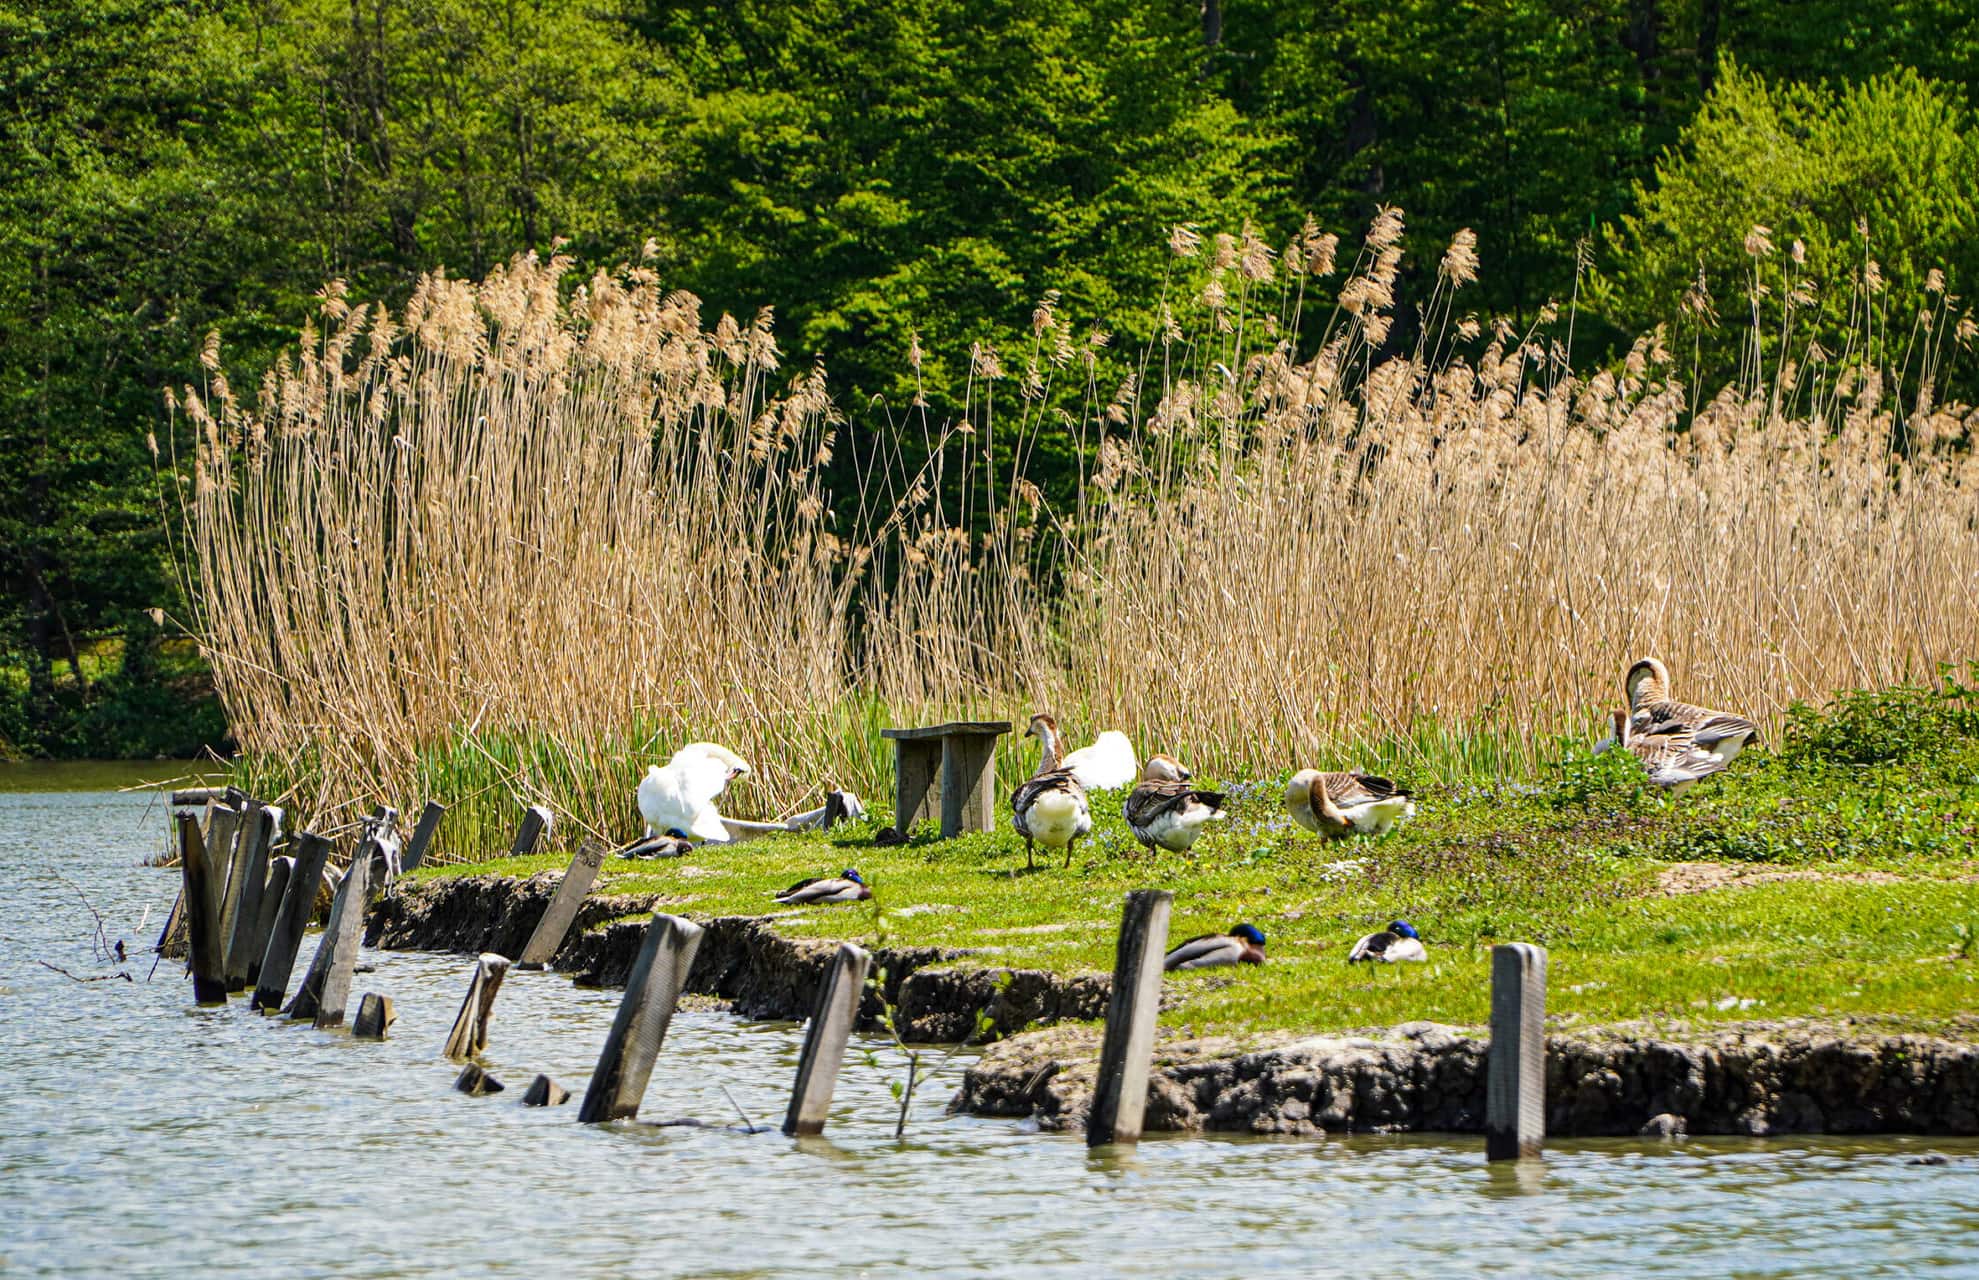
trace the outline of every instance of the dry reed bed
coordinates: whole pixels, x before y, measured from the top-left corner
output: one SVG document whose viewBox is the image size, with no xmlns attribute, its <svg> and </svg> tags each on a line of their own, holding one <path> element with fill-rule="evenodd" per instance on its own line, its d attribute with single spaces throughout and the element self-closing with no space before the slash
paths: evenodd
<svg viewBox="0 0 1979 1280">
<path fill-rule="evenodd" d="M 1979 654 L 1979 478 L 1969 409 L 1935 402 L 1969 336 L 1940 292 L 1932 325 L 1894 350 L 1866 307 L 1861 343 L 1834 355 L 1793 343 L 1795 292 L 1765 322 L 1742 384 L 1697 407 L 1659 336 L 1642 339 L 1619 367 L 1580 379 L 1546 327 L 1478 329 L 1454 304 L 1477 266 L 1466 236 L 1444 255 L 1411 352 L 1388 350 L 1402 252 L 1400 215 L 1384 210 L 1351 263 L 1311 227 L 1277 252 L 1255 237 L 1175 235 L 1176 269 L 1150 344 L 1115 358 L 1099 330 L 1076 331 L 1048 295 L 1025 354 L 976 350 L 967 408 L 914 471 L 884 431 L 844 496 L 826 478 L 841 421 L 819 369 L 781 371 L 770 322 L 704 324 L 698 302 L 633 266 L 570 285 L 566 260 L 525 257 L 477 284 L 429 277 L 400 314 L 324 291 L 321 322 L 246 404 L 229 389 L 210 344 L 205 385 L 175 400 L 198 440 L 183 510 L 193 619 L 246 752 L 271 765 L 305 813 L 448 790 L 552 801 L 584 831 L 625 836 L 637 771 L 688 738 L 720 737 L 758 764 L 755 807 L 799 803 L 829 782 L 884 795 L 889 771 L 872 733 L 881 720 L 1052 707 L 1079 732 L 1110 725 L 1230 777 L 1373 753 L 1430 772 L 1531 767 L 1554 732 L 1587 732 L 1633 655 L 1662 653 L 1689 694 L 1774 722 L 1790 701 L 1915 677 Z M 1053 512 L 1022 474 L 1027 452 L 1065 423 L 1087 468 L 1076 502 Z"/>
</svg>

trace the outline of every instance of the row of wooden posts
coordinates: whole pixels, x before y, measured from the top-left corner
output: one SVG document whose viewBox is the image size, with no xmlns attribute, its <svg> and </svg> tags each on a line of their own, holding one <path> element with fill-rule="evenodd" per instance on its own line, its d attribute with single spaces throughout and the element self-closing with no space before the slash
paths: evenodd
<svg viewBox="0 0 1979 1280">
<path fill-rule="evenodd" d="M 385 808 L 373 814 L 335 894 L 322 940 L 293 1000 L 282 1002 L 329 852 L 329 841 L 305 832 L 288 842 L 295 854 L 270 859 L 280 811 L 231 790 L 174 793 L 174 805 L 206 805 L 206 822 L 183 810 L 177 816 L 184 888 L 166 936 L 184 912 L 196 1001 L 215 1004 L 253 984 L 252 1008 L 332 1027 L 342 1025 L 369 905 L 393 870 L 409 870 L 421 861 L 445 808 L 430 802 L 393 868 L 395 813 Z M 1166 890 L 1135 890 L 1126 898 L 1087 1133 L 1090 1146 L 1137 1142 L 1142 1131 L 1173 898 Z M 702 927 L 685 918 L 661 914 L 649 923 L 577 1118 L 584 1123 L 635 1118 L 703 936 Z M 1527 943 L 1494 947 L 1486 1115 L 1487 1159 L 1536 1158 L 1543 1143 L 1545 950 Z M 814 1004 L 782 1132 L 795 1136 L 821 1134 L 866 985 L 872 956 L 854 943 L 842 943 L 832 957 Z M 498 953 L 480 955 L 444 1049 L 446 1057 L 466 1063 L 455 1086 L 473 1095 L 504 1088 L 471 1060 L 485 1051 L 494 1002 L 512 962 Z M 579 850 L 518 960 L 520 969 L 542 969 L 556 953 L 597 877 L 606 851 L 588 843 Z M 365 994 L 351 1030 L 359 1037 L 382 1038 L 395 1015 L 389 997 Z M 510 853 L 532 853 L 551 824 L 547 810 L 529 808 Z M 538 1075 L 524 1096 L 526 1105 L 556 1105 L 569 1095 L 546 1076 Z"/>
</svg>

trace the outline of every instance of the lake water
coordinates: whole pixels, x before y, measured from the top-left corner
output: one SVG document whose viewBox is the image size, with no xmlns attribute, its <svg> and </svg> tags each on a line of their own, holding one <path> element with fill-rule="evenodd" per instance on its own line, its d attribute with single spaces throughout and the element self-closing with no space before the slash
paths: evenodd
<svg viewBox="0 0 1979 1280">
<path fill-rule="evenodd" d="M 149 946 L 176 892 L 177 874 L 140 865 L 166 843 L 167 813 L 147 795 L 19 790 L 46 777 L 16 770 L 0 780 L 0 1276 L 181 1277 L 193 1272 L 312 1276 L 1227 1276 L 1264 1274 L 1634 1276 L 1979 1275 L 1979 1144 L 1933 1139 L 1554 1143 L 1541 1170 L 1486 1168 L 1480 1140 L 1415 1138 L 1273 1141 L 1154 1137 L 1129 1153 L 1089 1155 L 1080 1137 L 1030 1133 L 1023 1123 L 942 1116 L 953 1081 L 938 1081 L 897 1143 L 886 1079 L 903 1074 L 894 1055 L 849 1058 L 827 1139 L 794 1142 L 772 1133 L 575 1123 L 576 1107 L 524 1109 L 520 1091 L 541 1070 L 580 1096 L 619 997 L 546 973 L 512 973 L 496 1006 L 487 1066 L 510 1090 L 477 1100 L 450 1091 L 456 1069 L 438 1054 L 470 972 L 466 957 L 377 952 L 353 990 L 394 996 L 400 1018 L 383 1044 L 249 1014 L 244 1001 L 198 1010 L 176 963 L 105 963 L 93 953 L 93 904 L 113 939 Z M 801 1042 L 797 1028 L 690 1011 L 676 1018 L 641 1114 L 728 1123 L 739 1106 L 761 1125 L 779 1122 Z M 136 980 L 81 983 L 35 962 L 42 959 L 84 978 L 123 970 Z M 1927 1151 L 1950 1156 L 1943 1166 L 1911 1163 Z"/>
</svg>

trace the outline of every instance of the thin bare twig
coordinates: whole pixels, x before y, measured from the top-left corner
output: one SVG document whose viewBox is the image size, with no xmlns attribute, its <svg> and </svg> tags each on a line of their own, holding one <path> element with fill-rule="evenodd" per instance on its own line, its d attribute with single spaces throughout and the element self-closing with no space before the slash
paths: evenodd
<svg viewBox="0 0 1979 1280">
<path fill-rule="evenodd" d="M 34 962 L 46 968 L 80 983 L 91 983 L 116 980 L 120 979 L 129 982 L 134 982 L 129 973 L 124 971 L 108 974 L 92 976 L 80 976 L 67 969 L 36 957 Z"/>
</svg>

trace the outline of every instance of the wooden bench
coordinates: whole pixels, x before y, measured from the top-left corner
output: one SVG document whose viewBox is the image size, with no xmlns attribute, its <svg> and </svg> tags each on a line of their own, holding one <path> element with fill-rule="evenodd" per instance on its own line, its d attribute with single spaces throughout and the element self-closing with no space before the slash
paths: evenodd
<svg viewBox="0 0 1979 1280">
<path fill-rule="evenodd" d="M 950 839 L 966 831 L 988 832 L 994 829 L 996 739 L 1012 729 L 1007 722 L 953 722 L 929 727 L 884 729 L 881 737 L 894 741 L 896 770 L 896 832 L 903 839 L 916 823 L 937 814 L 933 793 L 936 777 L 940 777 L 939 808 L 941 838 Z"/>
</svg>

